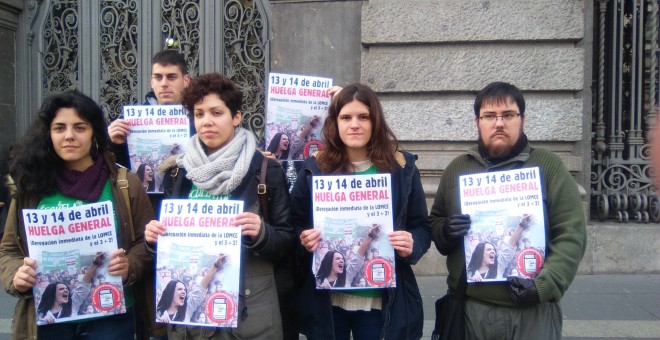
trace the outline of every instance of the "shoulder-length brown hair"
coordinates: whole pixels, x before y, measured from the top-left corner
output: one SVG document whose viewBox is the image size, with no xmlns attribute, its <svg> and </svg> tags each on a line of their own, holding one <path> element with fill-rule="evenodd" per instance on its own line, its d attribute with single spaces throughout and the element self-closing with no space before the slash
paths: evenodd
<svg viewBox="0 0 660 340">
<path fill-rule="evenodd" d="M 354 100 L 361 102 L 369 109 L 369 115 L 372 125 L 372 132 L 370 140 L 367 146 L 370 160 L 380 172 L 392 172 L 395 160 L 394 156 L 398 148 L 398 142 L 386 122 L 381 104 L 375 93 L 370 87 L 360 84 L 351 84 L 342 89 L 333 99 L 329 108 L 328 116 L 325 121 L 322 130 L 326 145 L 324 150 L 317 157 L 319 168 L 324 173 L 348 173 L 353 171 L 349 162 L 345 144 L 341 140 L 338 129 L 338 116 L 343 107 Z"/>
</svg>

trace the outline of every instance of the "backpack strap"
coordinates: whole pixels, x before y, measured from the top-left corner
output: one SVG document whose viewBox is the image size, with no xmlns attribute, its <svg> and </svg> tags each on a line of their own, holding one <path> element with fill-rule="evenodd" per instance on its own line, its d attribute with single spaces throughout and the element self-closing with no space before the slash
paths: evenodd
<svg viewBox="0 0 660 340">
<path fill-rule="evenodd" d="M 126 176 L 127 172 L 127 168 L 123 167 L 119 167 L 118 170 L 117 184 L 118 188 L 122 191 L 123 197 L 129 214 L 128 218 L 128 222 L 131 232 L 131 239 L 133 243 L 135 240 L 135 234 L 133 226 L 132 215 L 130 200 L 129 194 L 128 190 L 129 186 Z"/>
<path fill-rule="evenodd" d="M 267 194 L 266 178 L 268 158 L 267 157 L 263 157 L 259 181 L 259 183 L 257 186 L 257 191 L 258 197 L 262 212 L 265 222 L 269 222 L 269 208 L 266 194 Z"/>
</svg>

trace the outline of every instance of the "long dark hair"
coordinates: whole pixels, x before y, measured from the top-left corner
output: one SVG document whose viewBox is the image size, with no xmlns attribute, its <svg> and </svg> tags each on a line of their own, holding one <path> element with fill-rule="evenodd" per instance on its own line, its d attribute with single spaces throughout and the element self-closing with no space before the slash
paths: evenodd
<svg viewBox="0 0 660 340">
<path fill-rule="evenodd" d="M 468 273 L 478 271 L 482 264 L 485 247 L 486 244 L 490 244 L 496 249 L 494 244 L 490 242 L 480 242 L 475 248 L 473 252 L 467 269 Z M 488 266 L 488 271 L 487 275 L 484 279 L 494 279 L 497 275 L 497 268 L 498 266 L 497 253 L 494 260 L 494 264 Z"/>
<path fill-rule="evenodd" d="M 360 84 L 351 84 L 342 89 L 333 99 L 329 108 L 328 116 L 325 121 L 322 129 L 326 147 L 317 157 L 319 167 L 323 173 L 347 173 L 351 171 L 345 144 L 341 140 L 338 128 L 338 115 L 344 106 L 355 100 L 364 104 L 369 110 L 369 115 L 372 126 L 371 138 L 367 146 L 370 160 L 379 171 L 389 172 L 393 170 L 394 158 L 395 153 L 398 149 L 398 142 L 386 122 L 381 104 L 375 93 L 370 87 Z"/>
<path fill-rule="evenodd" d="M 136 172 L 137 175 L 141 181 L 142 183 L 144 180 L 146 166 L 149 166 L 152 170 L 152 180 L 149 182 L 147 190 L 149 192 L 154 191 L 155 189 L 154 167 L 149 164 L 143 163 L 141 163 L 138 168 Z"/>
<path fill-rule="evenodd" d="M 319 269 L 316 276 L 317 280 L 321 282 L 325 279 L 331 274 L 332 270 L 334 255 L 335 253 L 339 253 L 344 259 L 344 262 L 346 262 L 344 255 L 340 252 L 335 250 L 329 250 L 325 255 L 321 262 Z M 344 287 L 346 280 L 346 263 L 345 263 L 343 272 L 338 274 L 334 286 L 339 287 Z"/>
<path fill-rule="evenodd" d="M 284 133 L 280 132 L 276 134 L 275 134 L 271 140 L 266 150 L 267 151 L 271 152 L 273 155 L 278 150 L 282 135 L 286 135 Z M 291 144 L 289 144 L 289 147 L 285 150 L 283 151 L 281 155 L 278 159 L 282 159 L 284 160 L 288 159 L 288 156 Z"/>
<path fill-rule="evenodd" d="M 58 111 L 63 108 L 71 108 L 75 110 L 79 117 L 90 123 L 93 132 L 91 154 L 93 159 L 106 150 L 108 144 L 107 127 L 101 107 L 90 98 L 80 92 L 73 90 L 52 95 L 44 100 L 36 118 L 32 123 L 19 145 L 15 159 L 10 168 L 10 173 L 14 180 L 19 194 L 31 196 L 39 199 L 56 191 L 56 175 L 64 166 L 64 161 L 56 154 L 50 135 L 51 124 Z"/>
<path fill-rule="evenodd" d="M 162 293 L 161 298 L 158 302 L 156 311 L 159 316 L 162 312 L 167 311 L 172 303 L 177 283 L 181 283 L 187 291 L 186 285 L 182 281 L 176 280 L 172 280 L 168 282 L 168 283 Z M 186 314 L 188 295 L 187 293 L 186 295 L 185 301 L 183 306 L 179 307 L 174 319 L 171 321 L 183 321 Z"/>
<path fill-rule="evenodd" d="M 72 310 L 72 295 L 69 286 L 62 282 L 58 281 L 50 284 L 46 287 L 42 295 L 41 300 L 37 309 L 39 315 L 44 316 L 53 307 L 56 301 L 57 285 L 61 284 L 62 285 L 66 286 L 69 291 L 69 294 L 67 303 L 63 305 L 60 313 L 58 317 L 59 318 L 67 317 L 71 316 Z"/>
</svg>

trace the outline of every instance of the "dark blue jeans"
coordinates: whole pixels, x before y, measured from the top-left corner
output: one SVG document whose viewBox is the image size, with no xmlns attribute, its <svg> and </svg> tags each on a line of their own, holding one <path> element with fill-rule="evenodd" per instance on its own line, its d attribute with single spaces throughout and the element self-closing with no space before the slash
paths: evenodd
<svg viewBox="0 0 660 340">
<path fill-rule="evenodd" d="M 129 308 L 125 314 L 120 314 L 82 322 L 72 323 L 60 323 L 38 326 L 38 339 L 43 340 L 119 340 L 133 340 L 135 336 L 135 327 L 134 322 L 133 309 Z"/>
<path fill-rule="evenodd" d="M 333 306 L 333 323 L 335 335 L 335 340 L 349 340 L 352 332 L 353 340 L 376 340 L 380 339 L 383 326 L 382 312 L 380 310 L 362 311 L 347 311 L 341 308 Z"/>
</svg>

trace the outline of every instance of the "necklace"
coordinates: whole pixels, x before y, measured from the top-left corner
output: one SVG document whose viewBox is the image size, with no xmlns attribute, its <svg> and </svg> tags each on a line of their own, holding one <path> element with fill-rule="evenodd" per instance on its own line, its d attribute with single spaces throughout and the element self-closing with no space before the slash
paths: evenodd
<svg viewBox="0 0 660 340">
<path fill-rule="evenodd" d="M 367 160 L 355 162 L 351 162 L 352 166 L 353 166 L 354 172 L 363 172 L 370 168 L 373 164 L 370 160 L 371 159 L 367 159 Z"/>
</svg>

